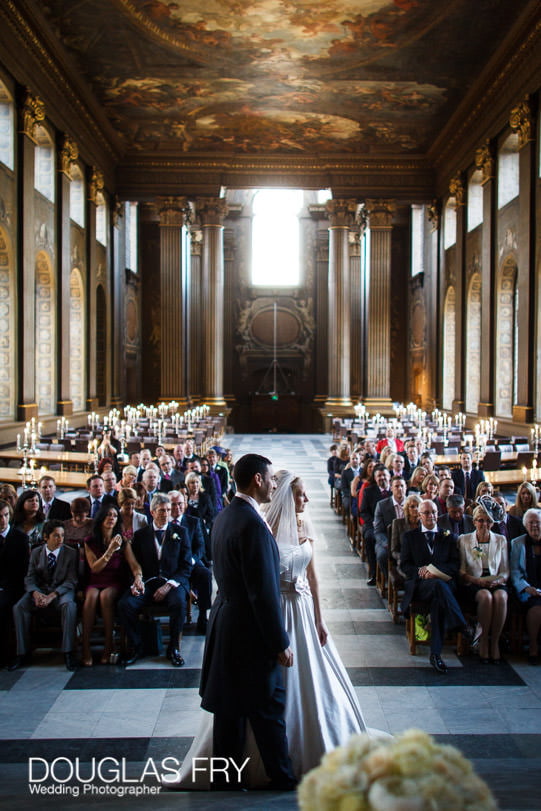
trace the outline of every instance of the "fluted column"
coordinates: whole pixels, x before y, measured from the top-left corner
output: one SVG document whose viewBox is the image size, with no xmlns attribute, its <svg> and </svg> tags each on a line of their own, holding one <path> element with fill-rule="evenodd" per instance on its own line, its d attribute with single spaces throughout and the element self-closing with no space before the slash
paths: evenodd
<svg viewBox="0 0 541 811">
<path fill-rule="evenodd" d="M 358 206 L 355 200 L 338 199 L 327 201 L 326 206 L 330 222 L 329 229 L 328 302 L 328 394 L 325 404 L 325 409 L 349 408 L 353 405 L 350 396 L 350 382 L 351 344 L 350 333 L 351 325 L 350 290 L 349 229 L 354 224 Z"/>
<path fill-rule="evenodd" d="M 367 313 L 366 394 L 364 402 L 369 411 L 383 411 L 392 407 L 391 393 L 391 348 L 390 344 L 391 328 L 391 250 L 392 220 L 395 206 L 392 200 L 366 200 L 366 208 L 370 233 L 370 249 L 366 306 Z"/>
<path fill-rule="evenodd" d="M 74 141 L 68 136 L 64 135 L 61 142 L 59 153 L 59 162 L 57 203 L 58 243 L 59 247 L 58 300 L 57 312 L 58 316 L 58 390 L 57 411 L 59 415 L 70 416 L 73 412 L 73 404 L 71 396 L 70 363 L 71 354 L 70 347 L 70 284 L 71 262 L 70 217 L 70 201 L 71 167 L 78 157 L 78 148 Z"/>
<path fill-rule="evenodd" d="M 203 198 L 197 201 L 197 212 L 203 236 L 202 253 L 202 299 L 204 303 L 201 314 L 205 339 L 203 356 L 204 368 L 204 402 L 212 408 L 221 408 L 226 406 L 223 390 L 223 343 L 224 321 L 224 274 L 223 221 L 227 213 L 227 206 L 224 198 Z"/>
<path fill-rule="evenodd" d="M 19 139 L 19 195 L 20 205 L 19 232 L 19 332 L 18 355 L 18 395 L 17 418 L 22 421 L 38 416 L 38 406 L 36 400 L 35 371 L 35 255 L 34 212 L 34 178 L 36 131 L 40 123 L 45 117 L 45 108 L 41 99 L 26 92 L 23 99 L 20 114 Z"/>
<path fill-rule="evenodd" d="M 495 162 L 492 148 L 488 140 L 476 151 L 475 160 L 476 167 L 482 174 L 481 182 L 483 189 L 483 221 L 481 243 L 481 268 L 482 274 L 481 297 L 481 356 L 482 360 L 480 372 L 480 401 L 478 405 L 478 416 L 485 418 L 494 416 L 494 369 L 495 365 L 494 316 L 495 258 L 493 247 L 495 243 Z"/>
<path fill-rule="evenodd" d="M 189 258 L 187 248 L 188 243 L 185 226 L 188 207 L 188 200 L 184 197 L 168 197 L 158 199 L 160 221 L 160 272 L 161 306 L 160 321 L 161 351 L 160 400 L 166 401 L 175 400 L 187 406 L 186 375 L 186 313 L 187 309 L 186 290 L 186 277 Z"/>
</svg>

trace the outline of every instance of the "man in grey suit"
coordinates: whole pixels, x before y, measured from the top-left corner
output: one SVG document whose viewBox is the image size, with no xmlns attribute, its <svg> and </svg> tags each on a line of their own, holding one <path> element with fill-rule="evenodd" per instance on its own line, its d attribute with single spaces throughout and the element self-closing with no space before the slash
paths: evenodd
<svg viewBox="0 0 541 811">
<path fill-rule="evenodd" d="M 377 503 L 374 518 L 374 528 L 376 559 L 380 569 L 384 572 L 386 578 L 388 571 L 388 555 L 390 531 L 394 518 L 404 518 L 404 513 L 403 508 L 405 503 L 406 491 L 406 484 L 405 479 L 401 476 L 395 475 L 391 481 L 391 496 L 381 500 Z"/>
<path fill-rule="evenodd" d="M 64 546 L 64 529 L 62 521 L 55 519 L 45 523 L 43 529 L 44 544 L 32 549 L 29 566 L 25 581 L 25 594 L 15 605 L 13 610 L 17 647 L 17 656 L 8 669 L 15 670 L 29 663 L 30 623 L 32 613 L 48 609 L 60 612 L 63 633 L 62 648 L 67 669 L 71 671 L 76 670 L 76 660 L 73 652 L 74 646 L 77 611 L 75 600 L 75 591 L 78 578 L 77 574 L 78 556 L 74 549 Z"/>
<path fill-rule="evenodd" d="M 465 497 L 459 494 L 454 494 L 447 497 L 446 504 L 447 510 L 446 514 L 439 515 L 437 521 L 439 529 L 445 531 L 447 530 L 457 537 L 463 534 L 470 533 L 475 530 L 472 519 L 469 515 L 465 514 Z"/>
</svg>

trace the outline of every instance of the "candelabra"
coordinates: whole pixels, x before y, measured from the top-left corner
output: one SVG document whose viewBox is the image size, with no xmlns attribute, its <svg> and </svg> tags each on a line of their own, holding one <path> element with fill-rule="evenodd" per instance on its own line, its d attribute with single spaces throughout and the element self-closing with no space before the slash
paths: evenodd
<svg viewBox="0 0 541 811">
<path fill-rule="evenodd" d="M 541 435 L 541 426 L 536 424 L 531 430 L 531 437 L 532 443 L 534 447 L 534 451 L 537 457 L 539 446 L 539 442 Z"/>
</svg>

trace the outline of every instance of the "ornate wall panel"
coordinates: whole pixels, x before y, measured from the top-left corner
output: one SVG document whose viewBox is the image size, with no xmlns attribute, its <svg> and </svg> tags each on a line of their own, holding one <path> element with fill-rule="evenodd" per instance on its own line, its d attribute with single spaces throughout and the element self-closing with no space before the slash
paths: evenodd
<svg viewBox="0 0 541 811">
<path fill-rule="evenodd" d="M 444 304 L 443 343 L 443 379 L 442 394 L 443 392 L 442 404 L 444 409 L 451 410 L 455 394 L 455 352 L 456 330 L 456 297 L 455 288 L 451 286 L 447 291 Z"/>
<path fill-rule="evenodd" d="M 427 322 L 425 292 L 419 278 L 415 277 L 411 282 L 409 351 L 410 355 L 410 390 L 408 399 L 414 402 L 421 407 L 426 400 L 427 394 L 427 378 L 426 369 L 427 347 Z"/>
<path fill-rule="evenodd" d="M 468 288 L 466 306 L 466 383 L 465 406 L 467 412 L 477 414 L 480 395 L 481 351 L 481 273 L 474 273 L 471 277 Z"/>
<path fill-rule="evenodd" d="M 77 268 L 73 268 L 70 274 L 70 393 L 74 411 L 84 410 L 85 402 L 85 304 L 84 286 L 81 271 Z"/>
<path fill-rule="evenodd" d="M 500 268 L 497 279 L 496 294 L 496 339 L 495 408 L 496 416 L 503 417 L 512 417 L 514 385 L 515 348 L 516 328 L 517 290 L 516 285 L 517 269 L 514 257 L 507 257 Z"/>
<path fill-rule="evenodd" d="M 14 258 L 10 240 L 7 231 L 0 224 L 0 420 L 5 420 L 13 419 L 15 409 L 16 397 L 15 387 L 16 383 L 15 367 L 16 349 L 15 314 L 15 285 Z M 3 210 L 3 204 L 0 200 L 0 204 Z"/>
<path fill-rule="evenodd" d="M 37 254 L 35 269 L 35 364 L 36 398 L 40 415 L 54 414 L 56 407 L 56 318 L 54 277 L 51 256 L 43 250 Z"/>
</svg>

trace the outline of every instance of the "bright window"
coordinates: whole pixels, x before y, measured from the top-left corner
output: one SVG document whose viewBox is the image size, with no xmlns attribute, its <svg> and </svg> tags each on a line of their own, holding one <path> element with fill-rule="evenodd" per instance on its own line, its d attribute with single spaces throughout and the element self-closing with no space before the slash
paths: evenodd
<svg viewBox="0 0 541 811">
<path fill-rule="evenodd" d="M 300 224 L 299 215 L 303 205 L 304 195 L 303 190 L 281 189 L 261 189 L 255 193 L 253 201 L 252 243 L 252 284 L 264 286 L 298 286 L 300 282 Z"/>
<path fill-rule="evenodd" d="M 519 195 L 519 154 L 515 149 L 516 136 L 510 136 L 504 144 L 498 155 L 498 209 L 500 209 L 513 199 Z"/>
<path fill-rule="evenodd" d="M 447 202 L 444 212 L 444 249 L 447 249 L 456 243 L 457 231 L 457 220 L 456 211 L 453 205 Z"/>
<path fill-rule="evenodd" d="M 52 138 L 44 127 L 38 127 L 36 138 L 37 144 L 35 152 L 35 171 L 34 184 L 36 189 L 52 203 L 55 199 L 55 153 Z"/>
<path fill-rule="evenodd" d="M 413 276 L 424 271 L 424 252 L 425 230 L 426 215 L 425 206 L 421 205 L 411 205 L 411 275 Z"/>
<path fill-rule="evenodd" d="M 85 223 L 85 185 L 82 171 L 79 165 L 76 164 L 71 166 L 70 201 L 70 218 L 84 229 Z"/>
<path fill-rule="evenodd" d="M 468 190 L 467 221 L 467 226 L 468 232 L 472 231 L 483 222 L 483 188 L 479 182 L 472 178 L 469 183 Z"/>
<path fill-rule="evenodd" d="M 14 167 L 14 106 L 12 100 L 3 83 L 0 81 L 0 161 L 12 171 Z"/>
</svg>

